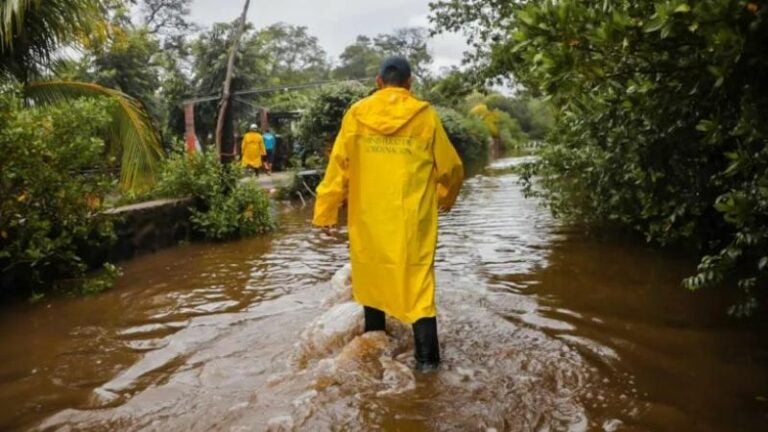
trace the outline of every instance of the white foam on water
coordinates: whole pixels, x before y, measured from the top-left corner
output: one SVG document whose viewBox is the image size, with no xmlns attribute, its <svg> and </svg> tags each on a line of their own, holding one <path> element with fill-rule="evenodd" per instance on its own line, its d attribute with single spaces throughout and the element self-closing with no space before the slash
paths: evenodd
<svg viewBox="0 0 768 432">
<path fill-rule="evenodd" d="M 355 335 L 362 332 L 363 312 L 360 306 L 351 302 L 347 302 L 334 306 L 315 320 L 302 331 L 296 349 L 296 358 L 300 366 L 305 365 L 309 360 L 326 357 L 337 351 L 352 340 Z"/>
<path fill-rule="evenodd" d="M 383 394 L 393 394 L 413 386 L 413 375 L 408 367 L 397 360 L 395 356 L 410 348 L 409 342 L 410 330 L 407 326 L 392 318 L 388 319 L 388 334 L 383 332 L 371 332 L 363 334 L 363 309 L 359 304 L 352 302 L 351 267 L 347 264 L 334 274 L 330 284 L 330 294 L 322 301 L 323 305 L 330 308 L 305 327 L 295 348 L 295 368 L 314 375 L 314 388 L 324 389 L 331 385 L 342 385 L 356 388 L 365 387 L 377 388 Z"/>
<path fill-rule="evenodd" d="M 446 341 L 445 360 L 440 371 L 430 379 L 440 390 L 429 403 L 436 406 L 455 403 L 456 397 L 467 401 L 468 414 L 456 412 L 447 416 L 465 417 L 466 424 L 486 425 L 490 429 L 506 425 L 535 426 L 537 430 L 560 430 L 578 432 L 588 430 L 589 420 L 577 397 L 585 379 L 578 355 L 559 342 L 534 329 L 515 329 L 500 318 L 482 306 L 481 294 L 448 289 L 448 299 L 439 304 L 441 341 Z M 423 393 L 418 393 L 420 378 L 411 368 L 413 346 L 411 328 L 388 316 L 386 332 L 362 333 L 362 307 L 348 300 L 351 287 L 349 267 L 338 271 L 331 282 L 331 293 L 322 303 L 330 308 L 306 327 L 297 346 L 293 374 L 283 374 L 280 381 L 284 383 L 299 374 L 309 377 L 309 390 L 294 400 L 291 416 L 294 431 L 336 423 L 351 427 L 360 426 L 360 412 L 380 408 L 379 401 L 423 400 Z M 561 371 L 555 364 L 569 365 Z M 509 415 L 523 411 L 526 415 Z"/>
<path fill-rule="evenodd" d="M 352 291 L 351 268 L 350 264 L 346 264 L 336 272 L 333 276 L 330 283 L 331 293 L 324 299 L 323 304 L 325 306 L 331 306 L 346 302 L 352 302 Z"/>
</svg>

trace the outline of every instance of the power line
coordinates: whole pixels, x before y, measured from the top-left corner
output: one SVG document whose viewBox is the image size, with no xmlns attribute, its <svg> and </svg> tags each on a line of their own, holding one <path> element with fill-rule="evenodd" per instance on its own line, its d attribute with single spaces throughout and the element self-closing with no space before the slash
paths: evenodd
<svg viewBox="0 0 768 432">
<path fill-rule="evenodd" d="M 233 96 L 241 96 L 262 94 L 271 93 L 282 91 L 292 91 L 306 89 L 334 83 L 355 82 L 363 82 L 372 80 L 372 78 L 361 78 L 363 79 L 343 80 L 332 80 L 320 81 L 297 85 L 285 86 L 275 86 L 237 91 L 232 93 Z M 221 95 L 213 95 L 184 100 L 181 105 L 193 104 L 218 100 L 221 98 Z"/>
</svg>

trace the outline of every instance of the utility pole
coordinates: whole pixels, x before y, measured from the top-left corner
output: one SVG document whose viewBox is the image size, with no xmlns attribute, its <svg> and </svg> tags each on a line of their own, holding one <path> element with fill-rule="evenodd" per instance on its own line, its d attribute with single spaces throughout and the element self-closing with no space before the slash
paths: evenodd
<svg viewBox="0 0 768 432">
<path fill-rule="evenodd" d="M 216 129 L 215 141 L 217 150 L 220 156 L 222 155 L 223 133 L 225 119 L 228 118 L 227 111 L 229 109 L 231 96 L 230 88 L 234 72 L 234 63 L 242 35 L 245 29 L 246 17 L 250 4 L 250 0 L 246 0 L 244 6 L 229 56 L 226 75 L 223 85 L 223 89 L 222 98 L 220 103 Z"/>
</svg>

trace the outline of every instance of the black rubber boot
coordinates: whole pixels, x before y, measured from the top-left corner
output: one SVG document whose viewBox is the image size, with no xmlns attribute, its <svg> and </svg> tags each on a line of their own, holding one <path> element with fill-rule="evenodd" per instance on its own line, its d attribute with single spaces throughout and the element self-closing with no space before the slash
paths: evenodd
<svg viewBox="0 0 768 432">
<path fill-rule="evenodd" d="M 374 308 L 366 306 L 364 306 L 364 311 L 365 325 L 364 332 L 377 331 L 385 331 L 386 325 L 386 321 L 384 312 Z"/>
<path fill-rule="evenodd" d="M 415 350 L 416 370 L 425 372 L 438 370 L 437 369 L 440 362 L 439 345 L 437 333 L 437 324 L 435 316 L 430 318 L 423 318 L 417 321 L 412 325 L 414 334 Z"/>
</svg>

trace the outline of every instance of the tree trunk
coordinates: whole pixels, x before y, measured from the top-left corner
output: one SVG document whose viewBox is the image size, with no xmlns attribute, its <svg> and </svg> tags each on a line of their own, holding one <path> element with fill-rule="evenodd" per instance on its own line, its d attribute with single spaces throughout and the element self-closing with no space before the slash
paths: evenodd
<svg viewBox="0 0 768 432">
<path fill-rule="evenodd" d="M 240 19 L 237 31 L 229 56 L 226 76 L 223 85 L 223 91 L 218 114 L 215 139 L 217 151 L 221 157 L 222 152 L 223 132 L 225 119 L 227 118 L 226 113 L 229 107 L 231 95 L 230 92 L 231 83 L 234 72 L 234 63 L 239 46 L 240 40 L 244 31 L 247 13 L 250 4 L 250 0 L 246 0 Z"/>
</svg>

